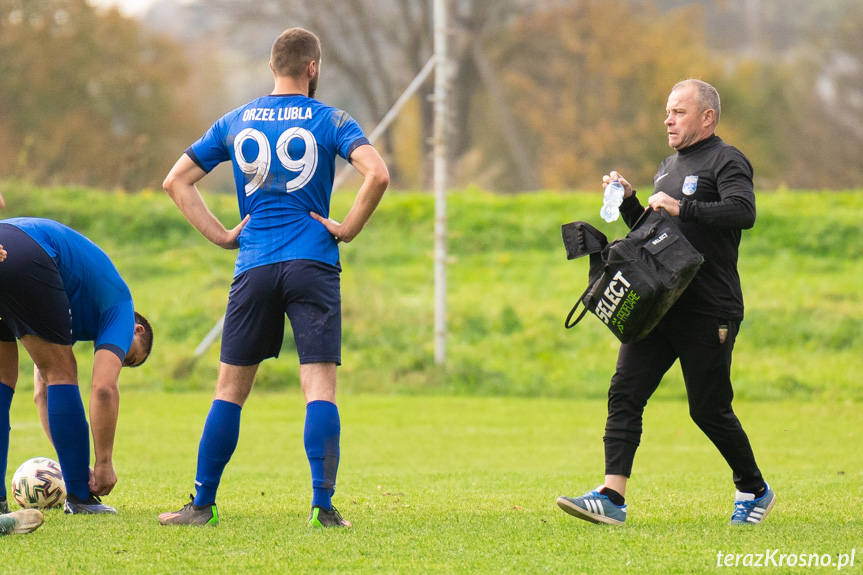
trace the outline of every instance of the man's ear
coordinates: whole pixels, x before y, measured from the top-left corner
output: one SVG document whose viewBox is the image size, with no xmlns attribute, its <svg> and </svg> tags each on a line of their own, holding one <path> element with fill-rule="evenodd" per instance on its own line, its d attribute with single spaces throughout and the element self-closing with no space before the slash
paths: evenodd
<svg viewBox="0 0 863 575">
<path fill-rule="evenodd" d="M 139 335 L 145 333 L 145 328 L 140 324 L 135 324 L 134 334 Z"/>
</svg>

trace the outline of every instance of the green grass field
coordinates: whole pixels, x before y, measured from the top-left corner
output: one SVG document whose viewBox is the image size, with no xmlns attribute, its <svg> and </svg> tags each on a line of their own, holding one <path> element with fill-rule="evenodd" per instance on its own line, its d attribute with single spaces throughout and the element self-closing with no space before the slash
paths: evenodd
<svg viewBox="0 0 863 575">
<path fill-rule="evenodd" d="M 572 220 L 590 220 L 613 238 L 626 233 L 621 221 L 608 226 L 598 219 L 599 195 L 552 193 L 497 196 L 475 190 L 453 193 L 450 199 L 449 340 L 447 368 L 432 365 L 432 197 L 416 193 L 389 193 L 362 236 L 343 249 L 344 366 L 339 370 L 344 449 L 336 504 L 356 528 L 346 532 L 308 529 L 309 473 L 301 439 L 303 410 L 292 337 L 287 330 L 281 359 L 264 363 L 244 415 L 239 448 L 225 475 L 219 501 L 224 523 L 212 530 L 159 527 L 156 514 L 181 507 L 193 486 L 195 456 L 216 373 L 218 345 L 185 375 L 177 371 L 224 310 L 235 253 L 219 250 L 198 236 L 163 193 L 150 191 L 130 195 L 75 188 L 40 188 L 0 181 L 8 207 L 2 217 L 26 215 L 55 218 L 83 232 L 107 250 L 130 285 L 137 306 L 152 322 L 158 335 L 151 359 L 139 369 L 125 370 L 115 462 L 121 481 L 108 501 L 121 511 L 118 517 L 67 517 L 53 510 L 37 533 L 0 540 L 0 572 L 57 573 L 317 572 L 322 571 L 439 572 L 701 573 L 717 570 L 717 553 L 757 554 L 773 548 L 784 554 L 817 553 L 838 557 L 857 548 L 855 570 L 863 563 L 861 516 L 863 461 L 860 451 L 860 358 L 863 353 L 863 293 L 859 288 L 863 211 L 859 193 L 789 192 L 759 194 L 757 227 L 744 233 L 740 264 L 748 312 L 734 353 L 735 404 L 767 478 L 779 493 L 779 503 L 764 526 L 730 529 L 733 485 L 724 461 L 688 418 L 682 379 L 674 367 L 647 408 L 644 439 L 628 494 L 630 522 L 620 529 L 595 526 L 564 515 L 553 502 L 558 495 L 580 495 L 601 483 L 606 392 L 618 345 L 593 317 L 567 332 L 562 319 L 586 284 L 587 261 L 566 262 L 559 227 Z M 37 455 L 52 455 L 30 400 L 32 367 L 24 355 L 13 413 L 8 484 L 18 463 Z M 212 208 L 227 225 L 238 220 L 234 197 L 208 196 Z M 93 346 L 77 346 L 83 391 L 87 392 Z M 344 215 L 353 196 L 336 194 L 332 217 Z M 786 567 L 767 570 L 783 574 L 804 569 Z"/>
<path fill-rule="evenodd" d="M 854 574 L 863 562 L 863 456 L 860 452 L 859 405 L 813 405 L 796 401 L 741 403 L 736 407 L 752 440 L 765 474 L 780 498 L 768 520 L 761 526 L 728 527 L 733 497 L 730 474 L 717 452 L 688 418 L 685 403 L 658 400 L 647 407 L 644 440 L 628 495 L 630 516 L 625 527 L 598 526 L 571 518 L 554 505 L 558 494 L 581 494 L 601 483 L 604 402 L 569 399 L 380 396 L 347 394 L 341 402 L 343 432 L 341 468 L 335 505 L 355 524 L 351 531 L 314 530 L 305 525 L 310 495 L 309 473 L 302 445 L 302 398 L 294 392 L 255 393 L 245 407 L 239 447 L 225 473 L 219 499 L 222 524 L 214 528 L 161 527 L 155 519 L 159 512 L 180 507 L 192 486 L 196 448 L 211 395 L 132 392 L 123 397 L 115 463 L 121 482 L 106 500 L 120 510 L 117 517 L 73 517 L 49 510 L 44 527 L 33 534 L 0 539 L 4 573 L 276 573 L 345 571 L 438 572 L 702 573 L 716 571 L 717 553 L 814 553 L 838 556 L 857 547 Z M 11 462 L 51 452 L 27 397 L 17 397 L 13 405 Z"/>
</svg>

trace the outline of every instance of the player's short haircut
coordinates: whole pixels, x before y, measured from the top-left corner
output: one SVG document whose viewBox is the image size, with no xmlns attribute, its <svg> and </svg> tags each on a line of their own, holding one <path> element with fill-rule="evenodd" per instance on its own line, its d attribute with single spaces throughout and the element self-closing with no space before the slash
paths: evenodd
<svg viewBox="0 0 863 575">
<path fill-rule="evenodd" d="M 715 112 L 715 124 L 719 123 L 721 109 L 720 98 L 717 90 L 710 84 L 701 80 L 695 79 L 687 79 L 677 83 L 671 91 L 675 91 L 690 86 L 695 86 L 697 91 L 697 100 L 700 112 L 712 108 Z"/>
<path fill-rule="evenodd" d="M 144 360 L 132 367 L 137 367 L 143 364 L 148 358 L 151 352 L 153 344 L 153 338 L 154 336 L 152 327 L 148 320 L 142 315 L 136 311 L 134 313 L 136 324 L 140 324 L 144 328 L 144 332 L 141 337 L 145 348 L 145 355 Z"/>
<path fill-rule="evenodd" d="M 285 31 L 277 38 L 272 47 L 271 54 L 271 60 L 276 75 L 283 77 L 297 78 L 302 75 L 309 63 L 313 61 L 319 64 L 321 57 L 321 46 L 319 38 L 314 34 L 302 28 L 292 28 Z"/>
</svg>

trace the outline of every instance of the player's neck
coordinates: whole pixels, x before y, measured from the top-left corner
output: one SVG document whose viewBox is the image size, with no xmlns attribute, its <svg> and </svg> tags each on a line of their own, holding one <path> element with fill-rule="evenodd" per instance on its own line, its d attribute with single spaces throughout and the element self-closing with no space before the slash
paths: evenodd
<svg viewBox="0 0 863 575">
<path fill-rule="evenodd" d="M 276 95 L 299 94 L 308 96 L 308 81 L 302 82 L 290 77 L 275 77 L 274 88 L 271 94 Z"/>
</svg>

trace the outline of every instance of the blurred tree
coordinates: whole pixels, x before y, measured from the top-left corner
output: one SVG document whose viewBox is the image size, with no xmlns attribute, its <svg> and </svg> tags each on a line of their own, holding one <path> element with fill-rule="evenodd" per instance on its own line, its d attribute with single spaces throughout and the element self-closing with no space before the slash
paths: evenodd
<svg viewBox="0 0 863 575">
<path fill-rule="evenodd" d="M 82 0 L 0 0 L 0 148 L 0 174 L 40 183 L 68 183 L 133 190 L 148 186 L 157 186 L 183 148 L 202 131 L 200 120 L 179 100 L 177 86 L 183 84 L 187 69 L 183 54 L 176 44 L 143 33 L 137 22 L 119 14 L 116 10 L 98 11 Z"/>
<path fill-rule="evenodd" d="M 282 30 L 273 30 L 274 23 L 284 23 L 284 27 L 302 26 L 318 34 L 323 44 L 323 95 L 336 76 L 348 82 L 364 109 L 364 115 L 376 124 L 433 54 L 432 0 L 258 0 L 254 10 L 248 10 L 247 5 L 230 0 L 197 0 L 198 4 L 223 11 L 231 16 L 228 20 L 235 34 L 250 38 L 260 36 L 263 29 L 274 36 Z M 483 74 L 478 67 L 486 64 L 476 46 L 482 46 L 484 38 L 507 27 L 513 15 L 532 12 L 541 0 L 449 0 L 451 21 L 449 151 L 459 173 L 459 159 L 471 149 L 469 135 L 465 129 L 474 110 L 474 93 L 488 89 L 488 83 L 496 81 L 495 72 L 487 68 Z M 417 105 L 406 108 L 408 113 L 419 113 L 418 121 L 407 120 L 408 126 L 419 126 L 411 142 L 403 135 L 395 137 L 396 130 L 385 133 L 378 145 L 388 154 L 392 175 L 398 186 L 430 186 L 431 163 L 427 161 L 401 163 L 401 156 L 416 157 L 415 148 L 420 147 L 422 157 L 429 158 L 433 119 L 433 104 L 428 98 L 433 88 L 433 79 L 429 79 L 416 98 Z M 504 116 L 508 113 L 505 100 L 498 100 L 493 111 Z M 517 185 L 536 186 L 525 173 Z M 495 119 L 511 126 L 505 117 Z M 519 145 L 510 137 L 508 146 Z"/>
<path fill-rule="evenodd" d="M 720 72 L 720 65 L 711 61 L 698 35 L 700 10 L 686 7 L 660 19 L 648 3 L 637 10 L 624 0 L 574 0 L 566 4 L 518 18 L 488 42 L 491 60 L 502 73 L 510 101 L 527 137 L 529 148 L 535 150 L 542 185 L 551 188 L 598 187 L 602 175 L 615 168 L 637 184 L 651 181 L 660 160 L 670 153 L 662 124 L 668 92 L 674 83 L 686 77 L 699 77 L 709 81 Z M 487 161 L 498 161 L 501 166 L 495 187 L 509 187 L 516 179 L 510 167 L 514 161 L 498 143 L 501 137 L 493 120 L 481 112 L 485 107 L 477 104 L 478 113 L 471 118 L 471 134 Z M 486 94 L 476 94 L 476 98 L 485 102 Z"/>
<path fill-rule="evenodd" d="M 363 124 L 368 132 L 383 116 L 431 55 L 431 0 L 380 0 L 260 0 L 253 11 L 247 5 L 230 0 L 196 0 L 192 5 L 203 10 L 215 10 L 224 16 L 219 34 L 227 36 L 228 48 L 245 47 L 246 56 L 268 59 L 271 42 L 286 28 L 299 25 L 320 36 L 323 47 L 322 68 L 323 78 L 319 90 L 319 97 L 334 105 L 343 106 L 359 119 L 366 118 Z M 422 174 L 404 174 L 398 160 L 401 155 L 392 132 L 388 131 L 376 144 L 387 157 L 392 177 L 401 186 L 419 185 Z M 418 106 L 409 107 L 414 113 L 419 112 L 422 126 L 430 126 L 431 105 L 424 96 L 430 92 L 431 82 L 422 91 Z M 351 101 L 330 97 L 340 85 L 347 85 Z M 412 147 L 418 144 L 401 137 L 398 145 Z"/>
<path fill-rule="evenodd" d="M 814 50 L 810 50 L 797 57 L 794 62 L 783 66 L 784 75 L 776 84 L 786 87 L 784 97 L 790 103 L 781 110 L 784 114 L 777 116 L 777 106 L 765 107 L 774 117 L 777 128 L 778 143 L 787 159 L 781 181 L 798 187 L 813 188 L 858 188 L 863 180 L 863 4 L 858 2 L 847 10 L 839 21 L 836 32 Z"/>
<path fill-rule="evenodd" d="M 847 9 L 829 23 L 823 20 L 812 23 L 812 37 L 818 40 L 781 52 L 762 49 L 759 54 L 727 55 L 725 60 L 727 71 L 717 85 L 723 97 L 723 110 L 729 109 L 738 139 L 735 144 L 747 153 L 755 168 L 757 184 L 763 189 L 782 187 L 822 189 L 859 187 L 863 177 L 863 43 L 860 39 L 863 28 L 863 5 L 846 5 Z M 832 27 L 833 32 L 827 35 L 819 32 Z M 825 10 L 834 4 L 820 6 Z"/>
<path fill-rule="evenodd" d="M 662 122 L 667 94 L 674 82 L 692 75 L 717 85 L 724 101 L 719 134 L 751 157 L 760 187 L 851 187 L 863 180 L 863 4 L 858 0 L 783 0 L 779 2 L 744 0 L 450 0 L 452 55 L 449 148 L 454 187 L 474 183 L 499 191 L 516 191 L 537 187 L 594 189 L 601 174 L 616 168 L 642 186 L 648 184 L 659 161 L 669 153 Z M 83 0 L 0 0 L 0 176 L 131 189 L 157 185 L 175 159 L 218 115 L 270 86 L 265 65 L 271 41 L 286 27 L 300 24 L 318 33 L 324 42 L 322 98 L 356 114 L 370 130 L 432 54 L 432 0 L 257 0 L 255 4 L 233 0 L 161 1 L 162 17 L 185 35 L 195 67 L 175 44 L 142 31 L 138 23 L 112 11 L 95 10 Z M 378 145 L 388 156 L 398 187 L 425 187 L 430 179 L 429 143 L 433 118 L 431 79 Z M 212 90 L 217 83 L 243 101 L 227 100 Z M 241 67 L 226 77 L 215 64 L 218 57 L 225 57 L 224 68 Z M 253 67 L 239 53 L 263 59 L 263 68 Z M 225 189 L 232 188 L 230 173 L 225 172 Z"/>
</svg>

